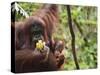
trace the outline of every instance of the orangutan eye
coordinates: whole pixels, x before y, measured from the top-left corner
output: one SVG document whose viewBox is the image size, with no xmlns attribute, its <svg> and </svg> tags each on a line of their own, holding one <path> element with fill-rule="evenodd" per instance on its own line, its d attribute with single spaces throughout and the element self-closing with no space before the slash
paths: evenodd
<svg viewBox="0 0 100 75">
<path fill-rule="evenodd" d="M 40 26 L 42 25 L 35 25 L 37 24 L 33 25 L 31 29 L 31 33 L 34 35 L 40 34 L 43 35 L 43 27 Z"/>
</svg>

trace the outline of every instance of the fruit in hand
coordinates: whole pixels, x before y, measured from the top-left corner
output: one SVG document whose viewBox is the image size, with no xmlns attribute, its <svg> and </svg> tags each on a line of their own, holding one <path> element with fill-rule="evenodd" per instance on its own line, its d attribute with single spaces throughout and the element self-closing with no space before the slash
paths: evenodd
<svg viewBox="0 0 100 75">
<path fill-rule="evenodd" d="M 38 42 L 36 44 L 36 48 L 41 51 L 41 49 L 42 51 L 45 45 L 45 42 L 41 41 L 43 40 L 38 40 Z"/>
</svg>

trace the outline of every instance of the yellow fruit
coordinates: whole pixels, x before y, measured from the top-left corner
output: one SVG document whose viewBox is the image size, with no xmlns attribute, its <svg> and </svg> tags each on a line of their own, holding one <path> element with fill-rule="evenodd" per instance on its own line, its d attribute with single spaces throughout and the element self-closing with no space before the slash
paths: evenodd
<svg viewBox="0 0 100 75">
<path fill-rule="evenodd" d="M 45 45 L 45 41 L 44 43 L 42 40 L 39 40 L 36 44 L 36 48 L 40 50 L 44 50 L 43 49 Z"/>
</svg>

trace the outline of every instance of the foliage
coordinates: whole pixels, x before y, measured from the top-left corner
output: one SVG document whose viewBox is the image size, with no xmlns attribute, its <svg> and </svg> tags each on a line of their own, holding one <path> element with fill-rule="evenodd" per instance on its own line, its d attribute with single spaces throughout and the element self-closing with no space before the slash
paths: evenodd
<svg viewBox="0 0 100 75">
<path fill-rule="evenodd" d="M 88 6 L 71 6 L 71 14 L 73 21 L 73 26 L 74 31 L 75 35 L 75 44 L 77 56 L 80 68 L 83 69 L 97 68 L 97 9 L 96 7 Z M 60 19 L 59 20 L 59 24 L 60 25 L 56 26 L 55 34 L 54 32 L 53 36 L 55 39 L 64 40 L 65 42 L 65 48 L 66 58 L 64 66 L 65 71 L 66 70 L 71 70 L 75 69 L 75 66 L 72 54 L 71 45 L 71 37 L 68 25 L 68 20 L 67 20 L 68 18 L 67 11 L 64 5 L 59 5 L 59 11 L 60 9 L 59 15 Z M 42 6 L 42 4 L 32 3 L 17 3 L 30 15 L 31 15 Z M 16 20 L 19 21 L 24 19 L 25 18 L 18 14 L 16 16 Z M 77 27 L 75 22 L 74 21 L 75 20 L 76 20 L 80 27 L 83 33 L 81 33 Z M 87 40 L 87 42 L 83 39 L 86 38 Z"/>
</svg>

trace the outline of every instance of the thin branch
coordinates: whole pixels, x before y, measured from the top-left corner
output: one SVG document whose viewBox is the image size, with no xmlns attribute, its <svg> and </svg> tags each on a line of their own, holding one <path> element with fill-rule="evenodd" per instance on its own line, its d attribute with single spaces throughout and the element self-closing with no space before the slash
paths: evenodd
<svg viewBox="0 0 100 75">
<path fill-rule="evenodd" d="M 77 21 L 75 19 L 73 20 L 79 31 L 82 36 L 84 41 L 85 41 L 86 45 L 88 42 L 88 41 L 86 37 L 84 37 L 84 35 L 83 31 Z"/>
<path fill-rule="evenodd" d="M 74 60 L 76 67 L 76 69 L 80 69 L 77 58 L 75 48 L 75 35 L 73 30 L 72 23 L 71 13 L 70 6 L 68 5 L 66 6 L 67 10 L 68 18 L 69 27 L 72 39 L 72 43 L 71 41 L 72 47 L 72 51 Z"/>
</svg>

